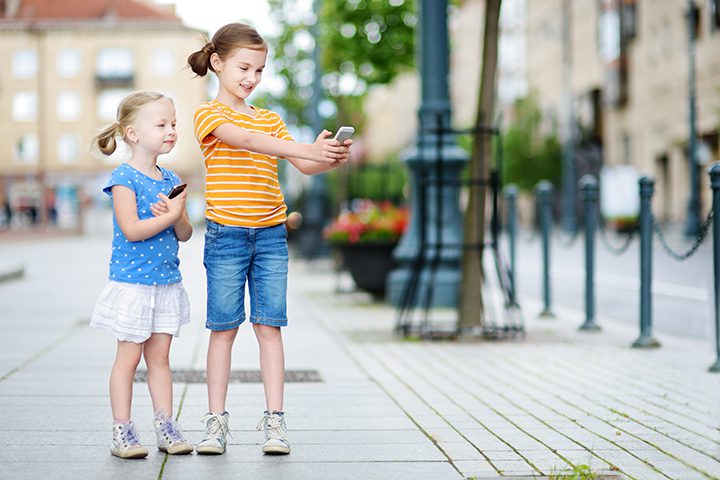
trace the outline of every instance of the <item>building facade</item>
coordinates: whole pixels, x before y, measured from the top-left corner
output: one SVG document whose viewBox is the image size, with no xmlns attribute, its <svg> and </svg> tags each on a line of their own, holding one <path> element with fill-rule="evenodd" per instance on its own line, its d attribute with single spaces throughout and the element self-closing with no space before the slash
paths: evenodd
<svg viewBox="0 0 720 480">
<path fill-rule="evenodd" d="M 569 130 L 578 147 L 576 158 L 582 174 L 584 161 L 599 147 L 602 165 L 631 165 L 641 174 L 656 178 L 655 213 L 662 219 L 677 222 L 685 220 L 690 190 L 690 168 L 699 169 L 699 191 L 703 216 L 710 207 L 710 191 L 706 168 L 708 163 L 720 159 L 718 136 L 720 128 L 720 2 L 716 0 L 695 0 L 693 12 L 696 24 L 694 40 L 697 116 L 696 127 L 698 143 L 696 164 L 691 167 L 688 157 L 690 80 L 688 2 L 675 0 L 538 0 L 527 3 L 527 62 L 529 89 L 536 94 L 546 118 L 560 126 L 560 134 L 567 138 Z"/>
<path fill-rule="evenodd" d="M 192 130 L 192 114 L 197 105 L 207 99 L 207 80 L 197 78 L 185 67 L 187 55 L 201 45 L 202 32 L 185 27 L 171 9 L 136 0 L 114 0 L 49 2 L 40 0 L 0 0 L 0 126 L 0 226 L 7 228 L 24 228 L 30 225 L 55 225 L 66 228 L 77 227 L 81 217 L 79 207 L 86 195 L 95 195 L 110 170 L 127 157 L 127 149 L 121 148 L 108 159 L 91 149 L 91 141 L 99 130 L 114 121 L 119 101 L 132 90 L 144 89 L 164 92 L 174 99 L 177 112 L 179 142 L 171 153 L 159 159 L 160 164 L 175 171 L 191 184 L 202 185 L 203 164 Z"/>
</svg>

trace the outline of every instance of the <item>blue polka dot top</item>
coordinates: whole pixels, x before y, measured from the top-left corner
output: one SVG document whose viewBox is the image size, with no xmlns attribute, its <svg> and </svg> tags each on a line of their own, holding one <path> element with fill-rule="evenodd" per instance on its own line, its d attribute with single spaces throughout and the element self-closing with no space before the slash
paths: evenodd
<svg viewBox="0 0 720 480">
<path fill-rule="evenodd" d="M 138 284 L 161 285 L 176 283 L 183 280 L 179 270 L 178 241 L 172 226 L 143 241 L 131 242 L 126 239 L 113 212 L 113 241 L 109 272 L 109 280 Z M 158 194 L 163 193 L 167 195 L 173 186 L 181 183 L 180 178 L 170 170 L 158 167 L 162 175 L 162 180 L 156 180 L 145 175 L 126 163 L 123 163 L 112 172 L 110 179 L 102 191 L 112 197 L 112 186 L 121 185 L 129 188 L 135 192 L 139 219 L 142 220 L 154 217 L 149 207 L 159 200 Z"/>
</svg>

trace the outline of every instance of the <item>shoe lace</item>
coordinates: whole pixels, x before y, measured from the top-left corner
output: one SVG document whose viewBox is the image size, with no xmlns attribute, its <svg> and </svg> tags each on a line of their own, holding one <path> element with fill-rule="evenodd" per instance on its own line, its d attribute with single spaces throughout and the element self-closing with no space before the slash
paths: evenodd
<svg viewBox="0 0 720 480">
<path fill-rule="evenodd" d="M 127 444 L 132 446 L 140 444 L 139 439 L 135 431 L 134 424 L 130 424 L 124 431 L 124 436 Z"/>
<path fill-rule="evenodd" d="M 287 441 L 287 437 L 286 428 L 280 416 L 275 414 L 267 414 L 260 419 L 256 428 L 258 430 L 263 430 L 268 438 L 281 440 L 283 441 Z"/>
<path fill-rule="evenodd" d="M 216 436 L 221 433 L 224 436 L 228 436 L 233 437 L 229 430 L 228 422 L 226 417 L 220 414 L 213 412 L 207 412 L 201 421 L 207 426 L 207 431 L 205 437 L 206 438 L 210 436 Z"/>
<path fill-rule="evenodd" d="M 180 441 L 185 443 L 185 440 L 179 427 L 173 420 L 168 418 L 167 420 L 163 422 L 162 431 L 165 434 L 170 438 L 172 443 Z"/>
</svg>

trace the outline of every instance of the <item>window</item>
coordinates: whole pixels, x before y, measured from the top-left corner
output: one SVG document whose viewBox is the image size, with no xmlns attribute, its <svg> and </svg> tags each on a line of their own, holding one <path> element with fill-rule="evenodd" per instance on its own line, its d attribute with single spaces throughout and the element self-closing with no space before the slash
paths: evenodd
<svg viewBox="0 0 720 480">
<path fill-rule="evenodd" d="M 637 8 L 635 0 L 626 0 L 621 3 L 620 7 L 622 38 L 626 42 L 635 38 L 637 33 Z"/>
<path fill-rule="evenodd" d="M 710 10 L 710 14 L 711 30 L 714 31 L 720 30 L 720 0 L 710 0 L 709 3 Z"/>
<path fill-rule="evenodd" d="M 117 110 L 120 103 L 125 96 L 131 92 L 127 89 L 109 89 L 103 91 L 98 95 L 97 104 L 97 115 L 100 120 L 111 122 L 116 120 Z"/>
<path fill-rule="evenodd" d="M 700 37 L 702 33 L 702 29 L 700 9 L 694 2 L 688 11 L 685 12 L 686 24 L 688 29 L 691 26 L 687 22 L 692 22 L 694 39 L 696 40 Z"/>
<path fill-rule="evenodd" d="M 150 67 L 153 74 L 162 77 L 167 77 L 177 73 L 175 53 L 172 49 L 166 48 L 156 49 L 152 54 Z"/>
<path fill-rule="evenodd" d="M 12 113 L 12 117 L 14 121 L 23 122 L 31 122 L 36 120 L 38 104 L 37 103 L 37 93 L 32 91 L 24 91 L 22 92 L 18 92 L 13 96 Z"/>
<path fill-rule="evenodd" d="M 71 48 L 67 48 L 59 51 L 57 58 L 56 68 L 58 76 L 62 78 L 74 78 L 79 75 L 81 63 L 80 53 L 79 49 Z"/>
<path fill-rule="evenodd" d="M 632 150 L 631 137 L 626 133 L 622 133 L 622 159 L 624 164 L 629 165 L 631 164 L 632 156 Z"/>
<path fill-rule="evenodd" d="M 14 78 L 21 79 L 29 79 L 37 77 L 38 66 L 37 51 L 32 49 L 24 49 L 14 52 L 12 62 L 12 73 Z"/>
<path fill-rule="evenodd" d="M 602 12 L 599 18 L 599 47 L 601 58 L 605 63 L 611 63 L 617 60 L 621 54 L 620 35 L 620 19 L 617 10 L 607 10 Z"/>
<path fill-rule="evenodd" d="M 38 136 L 35 134 L 26 134 L 21 137 L 16 144 L 15 153 L 15 159 L 17 163 L 26 164 L 36 164 L 39 156 L 39 145 Z"/>
<path fill-rule="evenodd" d="M 134 59 L 132 51 L 126 48 L 107 48 L 102 50 L 98 53 L 97 62 L 97 74 L 99 78 L 106 79 L 118 79 L 131 78 L 133 74 L 134 63 Z"/>
<path fill-rule="evenodd" d="M 79 156 L 79 140 L 77 134 L 62 134 L 58 137 L 57 150 L 57 156 L 60 163 L 66 164 L 77 163 Z"/>
<path fill-rule="evenodd" d="M 75 121 L 79 119 L 81 112 L 81 99 L 79 93 L 74 91 L 65 91 L 59 93 L 57 100 L 57 116 L 60 121 Z"/>
</svg>

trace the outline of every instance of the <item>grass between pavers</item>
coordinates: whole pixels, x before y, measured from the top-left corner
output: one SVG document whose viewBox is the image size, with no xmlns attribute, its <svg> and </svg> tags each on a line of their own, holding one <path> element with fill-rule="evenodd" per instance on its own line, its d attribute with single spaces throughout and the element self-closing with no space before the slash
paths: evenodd
<svg viewBox="0 0 720 480">
<path fill-rule="evenodd" d="M 538 476 L 528 477 L 508 477 L 508 480 L 512 478 L 520 479 L 521 478 L 532 478 L 536 480 L 544 479 L 549 480 L 619 480 L 620 476 L 600 474 L 593 471 L 589 465 L 576 465 L 571 471 L 554 471 L 547 476 L 537 477 Z M 483 480 L 479 477 L 473 476 L 471 477 L 467 477 L 466 480 Z"/>
</svg>

